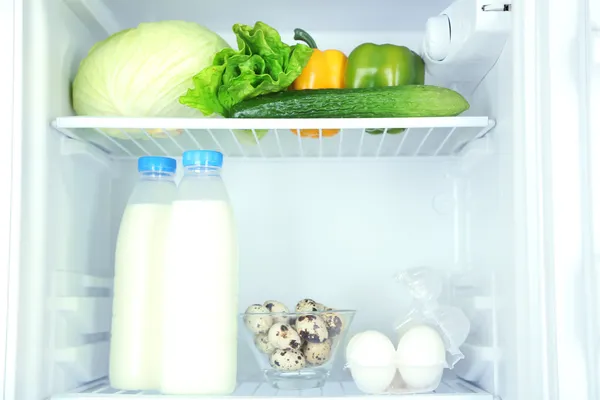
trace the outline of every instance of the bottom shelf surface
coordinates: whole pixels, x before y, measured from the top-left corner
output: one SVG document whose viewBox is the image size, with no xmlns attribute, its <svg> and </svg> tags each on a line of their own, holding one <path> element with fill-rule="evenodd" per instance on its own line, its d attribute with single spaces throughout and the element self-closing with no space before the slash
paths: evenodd
<svg viewBox="0 0 600 400">
<path fill-rule="evenodd" d="M 200 399 L 226 397 L 277 398 L 281 397 L 304 398 L 350 398 L 369 397 L 358 390 L 355 384 L 351 381 L 333 382 L 327 382 L 323 388 L 298 391 L 290 390 L 278 390 L 265 383 L 259 382 L 241 382 L 231 396 L 169 396 L 151 391 L 123 391 L 111 388 L 107 380 L 102 380 L 81 387 L 70 392 L 52 396 L 52 399 L 75 399 L 79 398 L 108 399 L 114 399 L 115 397 L 134 396 L 139 399 L 141 397 L 179 398 L 180 397 L 188 399 L 196 398 Z M 399 398 L 419 396 L 417 398 L 432 398 L 439 399 L 451 396 L 453 400 L 493 400 L 492 395 L 460 379 L 446 379 L 440 384 L 437 390 L 431 393 L 403 395 L 385 395 L 388 397 Z"/>
</svg>

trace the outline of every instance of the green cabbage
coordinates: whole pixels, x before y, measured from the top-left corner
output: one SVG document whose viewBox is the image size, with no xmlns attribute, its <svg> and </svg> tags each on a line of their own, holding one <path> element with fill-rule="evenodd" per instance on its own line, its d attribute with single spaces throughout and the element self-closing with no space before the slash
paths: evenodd
<svg viewBox="0 0 600 400">
<path fill-rule="evenodd" d="M 195 23 L 182 21 L 162 21 L 141 24 L 137 27 L 119 32 L 93 46 L 88 55 L 81 63 L 73 84 L 73 108 L 78 115 L 106 116 L 153 117 L 201 117 L 202 113 L 179 104 L 179 98 L 192 84 L 192 77 L 200 71 L 211 64 L 216 53 L 229 46 L 220 36 L 206 28 Z"/>
<path fill-rule="evenodd" d="M 228 48 L 217 53 L 211 66 L 207 67 L 198 73 L 193 79 L 194 86 L 180 99 L 181 103 L 199 110 L 207 116 L 215 113 L 228 117 L 231 107 L 247 99 L 269 93 L 278 92 L 286 89 L 299 76 L 311 57 L 313 50 L 306 45 L 298 44 L 290 46 L 282 42 L 279 33 L 273 28 L 262 22 L 257 22 L 254 27 L 238 24 L 233 25 L 233 31 L 236 35 L 239 51 Z"/>
</svg>

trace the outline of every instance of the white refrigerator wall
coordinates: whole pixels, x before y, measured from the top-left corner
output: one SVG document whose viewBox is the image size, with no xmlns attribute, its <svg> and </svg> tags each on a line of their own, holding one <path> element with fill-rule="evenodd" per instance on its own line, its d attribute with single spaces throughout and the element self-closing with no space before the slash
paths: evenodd
<svg viewBox="0 0 600 400">
<path fill-rule="evenodd" d="M 475 326 L 464 352 L 470 357 L 460 364 L 459 374 L 500 395 L 514 385 L 518 335 L 527 335 L 527 325 L 516 320 L 517 306 L 512 288 L 523 271 L 515 269 L 512 178 L 512 56 L 510 42 L 497 65 L 471 99 L 473 107 L 469 114 L 491 115 L 499 124 L 488 137 L 473 144 L 460 159 L 399 160 L 377 161 L 366 160 L 269 162 L 226 159 L 225 177 L 235 208 L 241 242 L 240 307 L 271 297 L 290 303 L 309 295 L 334 306 L 359 309 L 353 330 L 376 328 L 391 334 L 391 326 L 408 306 L 407 296 L 391 277 L 400 269 L 425 264 L 452 274 L 451 299 L 467 310 Z M 22 223 L 18 333 L 13 338 L 17 359 L 10 384 L 19 399 L 39 400 L 107 374 L 111 281 L 115 240 L 120 218 L 136 175 L 134 162 L 112 162 L 92 148 L 65 146 L 65 138 L 48 127 L 52 117 L 71 114 L 69 87 L 81 58 L 104 33 L 163 16 L 189 18 L 186 7 L 152 11 L 161 1 L 132 8 L 132 2 L 106 2 L 114 11 L 90 3 L 101 21 L 81 20 L 71 10 L 84 10 L 60 0 L 27 0 L 24 4 L 24 97 Z M 357 23 L 341 24 L 342 17 L 333 25 L 338 32 L 357 29 L 346 36 L 323 35 L 323 47 L 337 47 L 346 51 L 366 40 L 399 42 L 418 48 L 420 37 L 417 24 L 404 16 L 409 32 L 376 29 L 382 25 L 393 28 L 401 26 L 391 15 L 410 15 L 404 9 L 417 11 L 419 20 L 438 13 L 448 2 L 440 1 L 418 7 L 412 2 L 397 3 L 398 11 L 384 13 L 389 23 L 367 23 L 364 34 Z M 241 378 L 252 376 L 253 361 L 241 343 Z M 268 8 L 273 16 L 244 19 L 248 24 L 257 19 L 277 21 L 277 15 L 288 15 L 280 4 L 280 9 Z M 305 13 L 306 28 L 325 26 Z M 289 37 L 295 20 L 282 27 L 282 35 Z M 359 2 L 351 2 L 349 15 L 357 15 Z M 237 21 L 227 19 L 216 26 L 220 30 Z"/>
<path fill-rule="evenodd" d="M 117 0 L 104 0 L 105 7 L 113 11 L 113 15 L 106 22 L 105 26 L 109 29 L 115 25 L 119 27 L 132 26 L 144 21 L 153 21 L 169 19 L 181 19 L 185 16 L 190 19 L 200 22 L 219 32 L 231 32 L 231 26 L 236 23 L 254 24 L 255 21 L 262 21 L 277 27 L 278 30 L 291 31 L 295 28 L 301 28 L 310 32 L 327 31 L 339 31 L 348 33 L 374 33 L 388 30 L 422 31 L 428 18 L 443 11 L 454 0 L 428 0 L 426 4 L 416 3 L 412 0 L 400 0 L 392 2 L 385 0 L 371 0 L 366 8 L 364 0 L 335 0 L 324 2 L 310 1 L 300 5 L 292 1 L 262 0 L 260 6 L 250 3 L 233 0 L 225 0 L 218 2 L 203 2 L 201 6 L 188 0 L 173 0 L 166 2 L 159 0 L 144 0 L 144 8 L 136 1 L 124 2 Z M 92 8 L 103 2 L 96 0 L 89 0 L 84 2 Z M 232 45 L 236 42 L 230 41 Z"/>
<path fill-rule="evenodd" d="M 251 304 L 275 299 L 292 306 L 301 298 L 310 297 L 333 307 L 358 310 L 351 332 L 375 328 L 393 337 L 392 327 L 407 310 L 409 300 L 406 291 L 392 279 L 396 272 L 409 267 L 428 265 L 446 272 L 462 269 L 455 262 L 455 250 L 461 246 L 460 239 L 456 234 L 456 216 L 455 179 L 447 174 L 457 163 L 445 160 L 339 161 L 295 161 L 272 162 L 225 159 L 224 179 L 230 193 L 236 217 L 240 244 L 240 312 Z M 253 358 L 245 342 L 240 342 L 240 379 L 259 378 Z M 126 182 L 120 181 L 113 186 L 124 189 L 116 198 L 115 212 L 120 211 L 136 177 L 135 163 L 128 162 L 121 171 L 130 175 Z M 120 221 L 118 217 L 112 221 L 115 235 Z M 340 369 L 344 360 L 340 357 Z"/>
<path fill-rule="evenodd" d="M 588 141 L 587 162 L 589 163 L 590 173 L 587 179 L 590 197 L 588 199 L 590 208 L 588 216 L 592 222 L 590 228 L 593 233 L 589 244 L 592 255 L 589 266 L 590 288 L 596 288 L 600 287 L 600 245 L 600 160 L 596 155 L 600 154 L 600 114 L 592 111 L 600 109 L 600 3 L 596 1 L 590 1 L 591 27 L 591 41 L 588 54 L 591 67 L 590 76 L 589 109 L 590 113 L 588 115 L 590 127 Z M 596 317 L 592 319 L 591 325 L 593 334 L 589 341 L 596 344 L 600 342 L 600 321 L 598 314 L 600 307 L 600 297 L 594 289 L 590 294 L 593 301 L 589 309 Z M 597 398 L 600 397 L 600 385 L 598 384 L 600 375 L 600 352 L 597 348 L 593 358 L 594 362 L 591 366 L 590 382 L 593 390 L 591 394 Z"/>
<path fill-rule="evenodd" d="M 8 391 L 13 390 L 17 399 L 45 399 L 54 392 L 75 385 L 82 376 L 63 368 L 60 359 L 79 358 L 82 368 L 93 369 L 94 356 L 100 351 L 94 344 L 102 342 L 86 333 L 79 334 L 78 327 L 72 324 L 72 343 L 57 343 L 58 320 L 60 316 L 53 298 L 58 291 L 57 283 L 63 282 L 67 291 L 63 292 L 66 297 L 85 296 L 84 283 L 93 275 L 101 275 L 110 261 L 110 246 L 107 221 L 110 210 L 110 176 L 90 163 L 84 164 L 60 155 L 62 138 L 49 128 L 50 119 L 56 115 L 72 113 L 68 87 L 80 60 L 97 38 L 92 37 L 86 28 L 60 0 L 39 1 L 31 0 L 23 3 L 23 86 L 23 130 L 22 201 L 20 285 L 18 309 L 12 309 L 17 313 L 19 327 L 9 346 L 16 350 L 16 365 L 10 376 L 13 381 L 7 383 Z M 60 277 L 58 271 L 73 271 L 72 285 Z"/>
</svg>

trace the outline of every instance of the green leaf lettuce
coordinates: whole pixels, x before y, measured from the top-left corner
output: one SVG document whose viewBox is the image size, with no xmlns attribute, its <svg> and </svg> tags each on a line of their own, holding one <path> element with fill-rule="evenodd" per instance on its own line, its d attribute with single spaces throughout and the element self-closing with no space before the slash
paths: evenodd
<svg viewBox="0 0 600 400">
<path fill-rule="evenodd" d="M 235 23 L 233 30 L 237 38 L 238 50 L 227 48 L 220 51 L 215 55 L 212 65 L 204 69 L 193 77 L 194 88 L 190 88 L 185 95 L 180 97 L 180 102 L 187 106 L 198 109 L 205 115 L 219 114 L 227 117 L 232 107 L 246 99 L 253 98 L 263 94 L 283 91 L 299 76 L 311 57 L 313 50 L 306 45 L 300 44 L 290 46 L 282 42 L 279 33 L 268 25 L 262 22 L 257 22 L 254 27 Z"/>
</svg>

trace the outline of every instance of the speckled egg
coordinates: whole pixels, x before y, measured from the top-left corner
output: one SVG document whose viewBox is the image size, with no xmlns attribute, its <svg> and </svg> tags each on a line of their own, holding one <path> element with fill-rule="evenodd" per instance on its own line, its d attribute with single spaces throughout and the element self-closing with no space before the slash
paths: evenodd
<svg viewBox="0 0 600 400">
<path fill-rule="evenodd" d="M 275 348 L 269 341 L 267 334 L 260 334 L 255 336 L 254 341 L 255 345 L 258 349 L 260 351 L 266 354 L 272 354 L 275 350 Z"/>
<path fill-rule="evenodd" d="M 261 304 L 255 304 L 248 307 L 245 312 L 244 321 L 246 326 L 249 330 L 255 334 L 259 334 L 268 332 L 273 323 L 273 319 L 269 314 L 268 316 L 269 310 Z M 264 314 L 262 315 L 251 315 L 253 314 Z"/>
<path fill-rule="evenodd" d="M 310 315 L 303 315 L 298 317 L 296 321 L 296 329 L 301 339 L 310 343 L 321 343 L 327 340 L 329 336 L 327 326 L 321 317 L 308 314 Z"/>
<path fill-rule="evenodd" d="M 303 355 L 299 350 L 287 349 L 289 350 L 278 350 L 273 353 L 270 357 L 270 363 L 273 368 L 284 371 L 296 371 L 301 369 L 305 367 L 306 363 L 305 357 Z"/>
<path fill-rule="evenodd" d="M 302 344 L 301 339 L 299 335 L 290 325 L 283 323 L 276 323 L 269 329 L 268 336 L 268 340 L 275 348 L 280 349 L 290 349 L 299 350 Z"/>
<path fill-rule="evenodd" d="M 340 316 L 333 312 L 328 312 L 328 313 L 321 315 L 327 327 L 329 336 L 330 338 L 334 337 L 338 335 L 342 332 L 343 328 L 343 322 Z"/>
<path fill-rule="evenodd" d="M 305 357 L 307 362 L 313 365 L 321 365 L 328 361 L 330 357 L 331 351 L 331 343 L 329 339 L 321 343 L 312 343 L 308 342 L 303 346 L 302 351 Z"/>
<path fill-rule="evenodd" d="M 288 307 L 284 304 L 278 301 L 272 300 L 267 300 L 263 305 L 272 313 L 288 313 L 289 311 Z M 289 317 L 283 316 L 273 316 L 273 321 L 276 322 L 289 323 Z"/>
<path fill-rule="evenodd" d="M 325 310 L 325 306 L 311 299 L 305 299 L 301 300 L 297 303 L 296 308 L 295 307 L 296 312 L 318 312 L 323 311 Z"/>
</svg>

